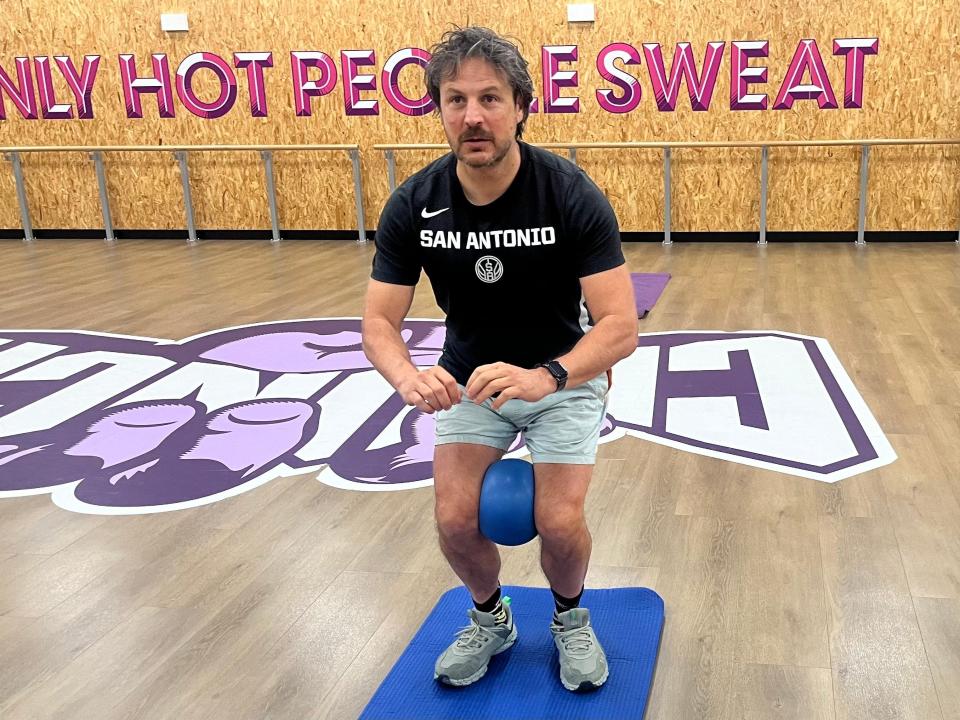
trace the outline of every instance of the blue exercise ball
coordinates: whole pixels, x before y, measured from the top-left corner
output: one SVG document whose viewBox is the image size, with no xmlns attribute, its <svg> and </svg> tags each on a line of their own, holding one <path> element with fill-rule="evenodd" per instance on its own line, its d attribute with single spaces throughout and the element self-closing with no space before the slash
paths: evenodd
<svg viewBox="0 0 960 720">
<path fill-rule="evenodd" d="M 479 525 L 481 533 L 487 538 L 500 545 L 515 546 L 527 543 L 537 535 L 534 516 L 534 492 L 535 488 L 533 466 L 527 461 L 516 459 L 506 459 L 493 463 L 485 473 L 482 486 L 479 505 Z"/>
</svg>

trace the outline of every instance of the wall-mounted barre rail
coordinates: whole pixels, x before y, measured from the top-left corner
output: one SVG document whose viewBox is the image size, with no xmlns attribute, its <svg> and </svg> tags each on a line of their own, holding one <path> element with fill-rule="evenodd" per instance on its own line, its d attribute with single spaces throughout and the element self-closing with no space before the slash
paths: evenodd
<svg viewBox="0 0 960 720">
<path fill-rule="evenodd" d="M 769 147 L 859 147 L 861 150 L 857 245 L 865 245 L 867 188 L 870 148 L 876 146 L 951 145 L 960 145 L 960 139 L 917 138 L 913 139 L 823 140 L 802 141 L 794 140 L 744 141 L 610 142 L 531 143 L 546 149 L 566 149 L 571 162 L 577 163 L 577 150 L 656 149 L 663 152 L 664 201 L 664 245 L 671 245 L 671 157 L 673 149 L 747 148 L 757 148 L 761 149 L 759 244 L 767 245 L 767 225 L 768 175 Z M 396 175 L 395 152 L 415 150 L 449 150 L 449 145 L 443 144 L 375 144 L 373 149 L 384 151 L 387 163 L 388 179 L 391 192 L 396 188 Z M 960 244 L 960 229 L 959 227 L 956 243 Z"/>
<path fill-rule="evenodd" d="M 189 242 L 196 243 L 197 237 L 189 176 L 188 152 L 229 152 L 244 151 L 259 152 L 264 168 L 272 228 L 272 241 L 276 243 L 281 240 L 273 166 L 273 151 L 346 151 L 352 160 L 355 203 L 358 228 L 358 242 L 366 242 L 365 224 L 359 146 L 347 144 L 300 144 L 296 145 L 185 145 L 139 146 L 108 145 L 98 146 L 42 146 L 0 147 L 0 153 L 12 163 L 24 237 L 27 242 L 33 242 L 34 236 L 24 182 L 21 155 L 25 153 L 64 152 L 88 153 L 94 162 L 101 208 L 107 241 L 112 243 L 115 239 L 102 154 L 116 152 L 172 152 L 179 164 Z"/>
</svg>

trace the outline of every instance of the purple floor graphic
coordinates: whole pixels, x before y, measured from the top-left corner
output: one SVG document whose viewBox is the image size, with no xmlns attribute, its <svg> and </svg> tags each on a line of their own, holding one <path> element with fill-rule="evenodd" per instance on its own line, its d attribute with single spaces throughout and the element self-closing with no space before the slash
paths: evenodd
<svg viewBox="0 0 960 720">
<path fill-rule="evenodd" d="M 667 273 L 630 273 L 633 288 L 637 313 L 637 317 L 642 319 L 652 310 L 670 279 L 671 275 Z"/>
<path fill-rule="evenodd" d="M 98 514 L 140 514 L 194 507 L 239 494 L 279 477 L 310 474 L 330 486 L 358 490 L 396 490 L 432 485 L 433 418 L 405 405 L 362 354 L 359 319 L 333 318 L 290 321 L 223 329 L 177 342 L 79 331 L 0 331 L 0 498 L 49 493 L 56 505 L 73 511 Z M 890 463 L 897 456 L 826 340 L 780 332 L 684 332 L 639 335 L 637 351 L 617 365 L 601 442 L 632 436 L 691 452 L 830 483 Z M 402 333 L 416 364 L 435 365 L 443 346 L 444 326 L 437 320 L 407 320 Z M 520 436 L 507 456 L 527 455 Z"/>
</svg>

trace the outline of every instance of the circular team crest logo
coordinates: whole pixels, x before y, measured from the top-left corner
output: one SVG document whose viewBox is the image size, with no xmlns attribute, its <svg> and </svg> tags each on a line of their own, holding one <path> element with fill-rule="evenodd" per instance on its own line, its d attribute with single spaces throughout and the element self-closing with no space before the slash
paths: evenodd
<svg viewBox="0 0 960 720">
<path fill-rule="evenodd" d="M 475 269 L 477 275 L 480 280 L 486 283 L 493 283 L 499 280 L 503 274 L 503 264 L 496 256 L 483 256 L 476 262 Z"/>
</svg>

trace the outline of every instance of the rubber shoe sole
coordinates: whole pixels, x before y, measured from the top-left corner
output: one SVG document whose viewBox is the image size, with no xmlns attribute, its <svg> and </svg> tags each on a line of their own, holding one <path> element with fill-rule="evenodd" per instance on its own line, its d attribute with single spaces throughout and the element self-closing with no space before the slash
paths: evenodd
<svg viewBox="0 0 960 720">
<path fill-rule="evenodd" d="M 434 679 L 446 685 L 456 687 L 463 687 L 474 683 L 481 679 L 487 672 L 489 660 L 488 663 L 482 666 L 477 672 L 472 675 L 460 680 L 452 679 L 445 675 L 434 675 Z M 491 657 L 495 656 L 511 648 L 517 640 L 517 631 L 515 625 L 504 644 L 493 653 Z"/>
<path fill-rule="evenodd" d="M 585 681 L 576 686 L 569 684 L 561 677 L 561 681 L 565 689 L 572 692 L 579 693 L 586 693 L 597 689 L 605 683 L 609 676 L 609 670 L 608 668 L 597 682 Z"/>
</svg>

